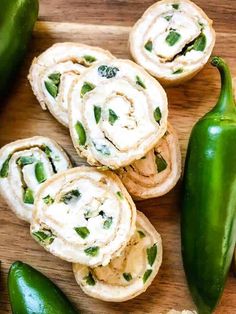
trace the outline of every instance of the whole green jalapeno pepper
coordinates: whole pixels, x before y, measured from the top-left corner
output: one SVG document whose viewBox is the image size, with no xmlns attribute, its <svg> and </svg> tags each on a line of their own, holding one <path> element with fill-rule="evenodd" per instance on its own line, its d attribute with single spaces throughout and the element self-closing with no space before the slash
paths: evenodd
<svg viewBox="0 0 236 314">
<path fill-rule="evenodd" d="M 236 109 L 233 95 L 232 82 L 230 71 L 224 60 L 219 57 L 213 57 L 211 62 L 213 66 L 217 67 L 221 76 L 221 92 L 216 106 L 196 123 L 192 131 L 188 147 L 184 174 L 182 212 L 181 217 L 181 231 L 183 263 L 190 291 L 197 306 L 199 314 L 207 314 L 212 313 L 218 303 L 223 291 L 233 255 L 236 238 Z"/>
</svg>

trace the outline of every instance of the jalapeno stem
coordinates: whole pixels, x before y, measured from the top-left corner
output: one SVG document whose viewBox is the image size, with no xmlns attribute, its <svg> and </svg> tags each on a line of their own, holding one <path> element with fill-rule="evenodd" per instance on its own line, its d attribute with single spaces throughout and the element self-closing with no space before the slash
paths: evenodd
<svg viewBox="0 0 236 314">
<path fill-rule="evenodd" d="M 211 64 L 216 67 L 217 67 L 220 73 L 221 77 L 221 90 L 220 95 L 218 101 L 216 105 L 213 109 L 214 112 L 219 112 L 223 113 L 230 112 L 236 112 L 235 103 L 233 93 L 232 77 L 228 66 L 225 61 L 221 58 L 216 56 L 214 56 L 211 61 Z"/>
</svg>

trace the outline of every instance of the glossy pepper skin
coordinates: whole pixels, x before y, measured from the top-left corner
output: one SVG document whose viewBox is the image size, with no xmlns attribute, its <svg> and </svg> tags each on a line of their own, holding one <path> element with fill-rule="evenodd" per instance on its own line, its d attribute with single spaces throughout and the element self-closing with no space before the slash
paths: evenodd
<svg viewBox="0 0 236 314">
<path fill-rule="evenodd" d="M 75 310 L 67 298 L 59 288 L 50 280 L 41 273 L 27 264 L 18 261 L 13 263 L 9 271 L 8 278 L 8 288 L 11 306 L 13 314 L 79 314 L 79 312 Z"/>
<path fill-rule="evenodd" d="M 218 102 L 214 108 L 197 122 L 192 131 L 188 147 L 184 174 L 181 222 L 182 257 L 188 284 L 199 314 L 207 314 L 212 313 L 221 297 L 232 259 L 236 240 L 236 110 L 233 95 L 231 74 L 227 65 L 224 60 L 218 57 L 213 57 L 211 64 L 217 67 L 221 76 L 221 91 Z"/>
<path fill-rule="evenodd" d="M 13 76 L 23 59 L 26 52 L 27 48 L 36 19 L 37 21 L 39 7 L 38 0 L 1 0 L 0 3 L 0 99 L 9 89 L 11 83 L 10 80 L 14 80 Z"/>
</svg>

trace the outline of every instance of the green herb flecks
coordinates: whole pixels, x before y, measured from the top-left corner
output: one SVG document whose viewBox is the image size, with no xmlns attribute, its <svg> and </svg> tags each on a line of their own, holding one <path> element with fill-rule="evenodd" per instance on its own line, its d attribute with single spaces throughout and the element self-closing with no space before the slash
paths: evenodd
<svg viewBox="0 0 236 314">
<path fill-rule="evenodd" d="M 96 150 L 102 154 L 104 155 L 108 155 L 106 156 L 110 155 L 110 151 L 108 147 L 104 144 L 96 144 L 94 141 L 93 144 Z"/>
<path fill-rule="evenodd" d="M 163 171 L 167 168 L 167 163 L 166 161 L 161 154 L 156 154 L 155 162 L 156 162 L 158 174 L 159 173 Z"/>
<path fill-rule="evenodd" d="M 181 36 L 179 33 L 173 30 L 171 30 L 167 36 L 165 40 L 168 44 L 169 46 L 173 46 L 180 40 Z"/>
<path fill-rule="evenodd" d="M 145 89 L 146 89 L 146 87 L 144 83 L 139 76 L 136 76 L 136 84 L 140 86 Z"/>
<path fill-rule="evenodd" d="M 177 74 L 175 75 L 183 73 L 183 69 L 181 68 L 179 69 L 178 69 L 172 72 L 172 74 Z"/>
<path fill-rule="evenodd" d="M 97 246 L 93 246 L 95 247 L 90 247 L 84 250 L 85 253 L 90 256 L 94 257 L 98 255 L 99 253 L 99 247 Z"/>
<path fill-rule="evenodd" d="M 77 121 L 76 125 L 75 123 L 75 129 L 78 136 L 78 139 L 79 145 L 84 146 L 86 142 L 86 133 L 84 128 L 81 122 L 80 121 Z"/>
<path fill-rule="evenodd" d="M 93 56 L 89 55 L 85 55 L 84 57 L 83 55 L 83 58 L 86 62 L 91 63 L 95 62 L 96 60 L 97 59 Z"/>
<path fill-rule="evenodd" d="M 103 228 L 107 230 L 111 227 L 113 220 L 113 218 L 112 217 L 108 217 L 104 222 L 103 224 Z"/>
<path fill-rule="evenodd" d="M 155 121 L 160 124 L 160 121 L 162 117 L 162 115 L 159 107 L 155 107 L 157 108 L 155 109 L 153 114 L 154 116 Z"/>
<path fill-rule="evenodd" d="M 16 162 L 18 166 L 19 165 L 21 167 L 31 164 L 32 164 L 37 160 L 33 157 L 35 156 L 22 156 L 18 158 Z"/>
<path fill-rule="evenodd" d="M 172 7 L 176 10 L 180 9 L 179 8 L 179 4 L 172 4 Z"/>
<path fill-rule="evenodd" d="M 170 21 L 172 19 L 173 15 L 166 15 L 168 16 L 164 16 L 165 20 Z"/>
<path fill-rule="evenodd" d="M 205 50 L 207 40 L 205 34 L 201 33 L 199 37 L 197 38 L 196 39 L 193 45 L 193 50 L 198 51 L 204 51 L 204 48 Z"/>
<path fill-rule="evenodd" d="M 116 119 L 119 119 L 118 115 L 111 109 L 109 109 L 109 123 L 113 126 L 116 121 L 118 120 Z"/>
<path fill-rule="evenodd" d="M 146 236 L 144 232 L 140 230 L 137 230 L 138 233 L 141 239 L 145 237 Z"/>
<path fill-rule="evenodd" d="M 32 233 L 32 234 L 35 239 L 39 242 L 43 243 L 44 245 L 48 245 L 52 244 L 53 240 L 54 242 L 55 236 L 56 235 L 52 235 L 54 234 L 49 230 L 43 230 L 45 231 L 40 230 L 38 231 Z"/>
<path fill-rule="evenodd" d="M 80 96 L 82 97 L 87 93 L 91 91 L 95 88 L 95 84 L 94 86 L 93 84 L 88 82 L 84 82 L 84 83 L 81 89 Z"/>
<path fill-rule="evenodd" d="M 0 172 L 0 177 L 2 178 L 6 178 L 8 176 L 9 170 L 9 162 L 12 156 L 13 155 L 9 155 L 7 159 L 6 159 L 2 165 Z"/>
<path fill-rule="evenodd" d="M 47 195 L 47 196 L 43 198 L 44 203 L 48 205 L 50 205 L 54 203 L 54 199 L 49 195 Z"/>
<path fill-rule="evenodd" d="M 150 40 L 148 41 L 147 41 L 144 47 L 144 48 L 150 52 L 151 52 L 153 48 L 153 44 L 151 40 Z"/>
<path fill-rule="evenodd" d="M 33 192 L 30 188 L 26 188 L 24 191 L 23 196 L 23 202 L 26 204 L 34 204 L 34 199 Z"/>
<path fill-rule="evenodd" d="M 44 183 L 42 182 L 46 181 L 47 177 L 44 166 L 43 162 L 40 161 L 35 164 L 35 175 L 38 182 L 39 183 Z"/>
<path fill-rule="evenodd" d="M 120 70 L 116 67 L 115 67 L 104 65 L 102 65 L 98 67 L 98 72 L 101 77 L 104 77 L 108 79 L 115 77 L 117 73 Z"/>
<path fill-rule="evenodd" d="M 89 229 L 85 226 L 81 227 L 75 227 L 74 229 L 79 236 L 84 239 L 87 238 L 90 233 Z"/>
<path fill-rule="evenodd" d="M 143 283 L 146 283 L 147 280 L 150 276 L 152 272 L 152 269 L 147 269 L 144 274 L 143 277 Z"/>
<path fill-rule="evenodd" d="M 96 283 L 93 277 L 91 272 L 89 272 L 88 275 L 83 278 L 86 282 L 86 284 L 91 285 L 89 286 L 94 286 Z"/>
<path fill-rule="evenodd" d="M 58 72 L 54 73 L 53 73 L 50 75 L 48 77 L 49 80 L 46 80 L 44 83 L 47 90 L 50 95 L 54 98 L 56 98 L 57 97 L 60 83 L 60 80 L 61 74 Z"/>
<path fill-rule="evenodd" d="M 94 117 L 97 125 L 99 123 L 101 116 L 101 107 L 99 106 L 94 106 Z"/>
<path fill-rule="evenodd" d="M 151 266 L 153 265 L 157 255 L 157 246 L 155 243 L 152 247 L 148 248 L 147 248 L 146 252 L 147 250 L 147 257 L 149 265 Z"/>
<path fill-rule="evenodd" d="M 51 156 L 52 151 L 48 146 L 44 145 L 43 145 L 42 149 L 45 153 L 48 158 L 52 157 Z"/>
<path fill-rule="evenodd" d="M 61 197 L 60 202 L 62 202 L 66 204 L 67 205 L 73 200 L 78 199 L 81 195 L 80 191 L 77 189 L 73 189 L 75 190 L 72 190 L 66 193 Z"/>
<path fill-rule="evenodd" d="M 132 276 L 131 273 L 123 273 L 123 276 L 126 281 L 128 281 L 128 282 L 132 280 Z"/>
<path fill-rule="evenodd" d="M 116 192 L 117 195 L 120 200 L 123 200 L 124 198 L 124 197 L 121 191 Z"/>
</svg>

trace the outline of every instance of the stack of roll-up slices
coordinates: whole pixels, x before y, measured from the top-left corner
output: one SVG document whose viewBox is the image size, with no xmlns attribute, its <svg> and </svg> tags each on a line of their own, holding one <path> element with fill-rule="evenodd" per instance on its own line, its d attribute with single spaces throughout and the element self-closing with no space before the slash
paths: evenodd
<svg viewBox="0 0 236 314">
<path fill-rule="evenodd" d="M 215 34 L 211 22 L 202 10 L 188 0 L 164 0 L 156 3 L 147 10 L 131 31 L 129 44 L 131 53 L 136 62 L 116 58 L 109 52 L 99 48 L 77 43 L 59 43 L 55 44 L 33 60 L 29 73 L 29 80 L 34 93 L 43 109 L 47 109 L 60 123 L 69 128 L 74 146 L 79 156 L 85 159 L 90 166 L 72 167 L 71 162 L 61 147 L 53 140 L 40 136 L 17 141 L 4 146 L 0 151 L 0 192 L 18 217 L 30 222 L 32 235 L 46 250 L 62 259 L 73 263 L 73 269 L 76 280 L 86 294 L 102 300 L 120 302 L 133 298 L 146 290 L 156 275 L 162 262 L 162 238 L 142 212 L 137 211 L 132 198 L 136 200 L 158 197 L 167 193 L 176 185 L 181 173 L 181 157 L 177 134 L 173 127 L 168 121 L 168 105 L 165 91 L 158 81 L 165 85 L 177 84 L 193 77 L 206 63 L 212 51 L 215 40 Z"/>
</svg>

